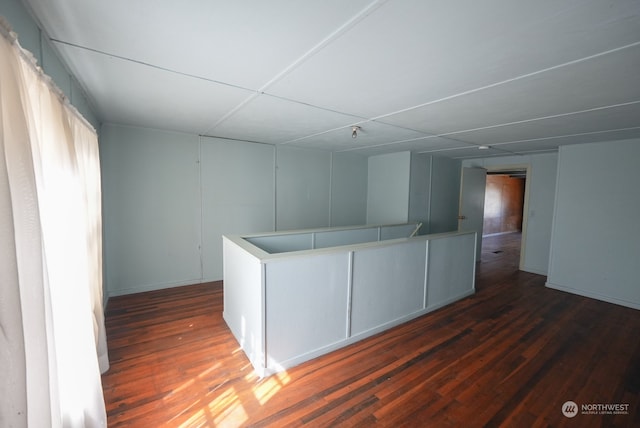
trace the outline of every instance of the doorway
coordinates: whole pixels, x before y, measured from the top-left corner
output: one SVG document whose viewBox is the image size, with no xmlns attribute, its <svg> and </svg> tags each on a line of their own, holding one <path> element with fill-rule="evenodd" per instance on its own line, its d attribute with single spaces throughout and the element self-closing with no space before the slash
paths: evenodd
<svg viewBox="0 0 640 428">
<path fill-rule="evenodd" d="M 523 232 L 526 226 L 527 176 L 528 168 L 524 167 L 513 168 L 487 169 L 483 223 L 482 261 L 487 262 L 499 262 L 506 268 L 520 269 L 523 258 Z"/>
</svg>

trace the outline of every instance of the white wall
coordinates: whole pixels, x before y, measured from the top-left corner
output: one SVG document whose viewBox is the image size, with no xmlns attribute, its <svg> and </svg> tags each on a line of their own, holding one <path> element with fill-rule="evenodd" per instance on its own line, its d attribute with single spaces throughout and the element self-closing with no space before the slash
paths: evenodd
<svg viewBox="0 0 640 428">
<path fill-rule="evenodd" d="M 367 180 L 368 160 L 366 157 L 347 152 L 341 153 L 334 153 L 332 158 L 331 195 L 331 226 L 341 226 L 362 225 L 366 223 L 367 198 Z"/>
<path fill-rule="evenodd" d="M 102 129 L 101 160 L 103 183 L 105 284 L 107 295 L 126 294 L 168 287 L 222 279 L 222 234 L 242 234 L 274 231 L 277 223 L 279 229 L 322 227 L 332 225 L 365 224 L 366 213 L 367 158 L 356 155 L 333 155 L 327 152 L 290 148 L 279 148 L 269 145 L 227 140 L 151 129 L 105 124 Z"/>
<path fill-rule="evenodd" d="M 429 221 L 429 215 L 435 211 L 448 219 L 457 217 L 457 207 L 441 201 L 457 200 L 460 162 L 421 156 L 412 156 L 409 152 L 366 158 L 359 155 L 256 144 L 150 129 L 104 124 L 101 145 L 104 203 L 105 274 L 107 295 L 127 294 L 161 288 L 222 279 L 221 236 L 226 233 L 254 233 L 278 230 L 380 223 L 406 222 L 409 218 L 410 192 L 416 219 Z M 431 194 L 422 192 L 432 192 L 439 205 L 428 210 Z M 436 165 L 437 178 L 433 181 L 431 165 Z"/>
<path fill-rule="evenodd" d="M 274 199 L 275 185 L 274 171 L 275 159 L 275 146 L 206 137 L 201 137 L 200 157 L 201 161 L 202 216 L 202 265 L 204 281 L 220 280 L 223 276 L 222 253 L 222 235 L 227 234 L 241 234 L 273 231 L 275 226 L 275 203 Z"/>
<path fill-rule="evenodd" d="M 155 130 L 111 125 L 106 125 L 102 127 L 101 156 L 103 196 L 104 252 L 106 291 L 111 296 L 197 282 L 202 278 L 200 255 L 201 233 L 201 218 L 199 162 L 199 136 Z"/>
<path fill-rule="evenodd" d="M 523 269 L 529 272 L 547 275 L 548 271 L 550 246 L 556 183 L 558 154 L 554 153 L 530 156 L 529 187 L 529 196 L 526 238 L 524 249 Z"/>
<path fill-rule="evenodd" d="M 325 227 L 330 226 L 330 189 L 331 153 L 326 151 L 313 150 L 291 147 L 277 148 L 276 190 L 276 230 L 289 230 L 306 228 Z"/>
<path fill-rule="evenodd" d="M 457 230 L 457 223 L 461 161 L 423 154 L 413 154 L 409 152 L 373 156 L 369 158 L 367 210 L 367 224 L 398 223 L 410 221 L 423 222 L 420 234 L 449 232 Z"/>
<path fill-rule="evenodd" d="M 640 259 L 640 226 L 638 220 L 640 209 L 640 193 L 638 189 L 638 165 L 640 161 L 640 139 L 569 146 L 560 147 L 558 163 L 558 179 L 553 231 L 551 241 L 551 256 L 548 281 L 548 286 L 606 301 L 640 309 L 640 283 L 637 272 Z"/>
<path fill-rule="evenodd" d="M 526 213 L 528 218 L 524 235 L 525 239 L 523 260 L 521 270 L 543 275 L 548 274 L 549 254 L 555 193 L 557 162 L 558 155 L 554 152 L 534 155 L 497 157 L 467 160 L 462 163 L 462 167 L 481 167 L 486 168 L 512 166 L 527 166 L 529 173 L 527 188 L 529 200 Z"/>
<path fill-rule="evenodd" d="M 430 204 L 431 200 L 431 170 L 432 156 L 421 154 L 411 154 L 410 173 L 409 196 L 408 222 L 423 222 L 420 232 L 423 234 L 428 232 L 429 228 Z"/>
<path fill-rule="evenodd" d="M 431 173 L 431 199 L 429 215 L 429 233 L 440 233 L 454 231 L 458 229 L 458 221 L 461 169 L 461 161 L 442 157 L 432 156 Z"/>
<path fill-rule="evenodd" d="M 411 153 L 406 152 L 373 156 L 369 158 L 368 163 L 367 213 L 367 224 L 401 223 L 408 221 L 409 199 L 410 169 Z"/>
</svg>

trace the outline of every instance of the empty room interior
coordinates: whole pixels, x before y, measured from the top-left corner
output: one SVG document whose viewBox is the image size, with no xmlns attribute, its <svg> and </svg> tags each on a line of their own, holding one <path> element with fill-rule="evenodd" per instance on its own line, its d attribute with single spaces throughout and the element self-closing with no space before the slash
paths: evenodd
<svg viewBox="0 0 640 428">
<path fill-rule="evenodd" d="M 0 0 L 0 144 L 5 161 L 0 163 L 2 286 L 0 297 L 0 427 L 385 426 L 640 426 L 640 190 L 640 2 L 633 0 L 443 2 L 430 0 L 117 2 L 44 0 Z"/>
</svg>

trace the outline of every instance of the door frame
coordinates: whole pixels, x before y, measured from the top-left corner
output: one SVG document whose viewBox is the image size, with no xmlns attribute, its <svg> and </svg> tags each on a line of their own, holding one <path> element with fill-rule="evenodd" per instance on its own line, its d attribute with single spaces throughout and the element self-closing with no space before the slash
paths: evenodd
<svg viewBox="0 0 640 428">
<path fill-rule="evenodd" d="M 528 164 L 511 164 L 487 166 L 483 166 L 487 171 L 487 173 L 492 172 L 492 173 L 516 170 L 525 170 L 525 185 L 522 218 L 522 232 L 519 265 L 519 270 L 523 270 L 525 255 L 527 232 L 529 206 L 530 184 L 530 178 L 531 166 Z"/>
</svg>

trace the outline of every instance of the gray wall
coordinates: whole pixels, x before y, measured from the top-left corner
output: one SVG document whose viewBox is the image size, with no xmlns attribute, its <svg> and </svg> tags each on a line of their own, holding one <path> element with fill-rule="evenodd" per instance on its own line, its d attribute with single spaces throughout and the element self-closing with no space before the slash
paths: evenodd
<svg viewBox="0 0 640 428">
<path fill-rule="evenodd" d="M 109 295 L 115 295 L 198 282 L 202 278 L 200 249 L 201 241 L 201 217 L 199 163 L 199 137 L 193 135 L 121 126 L 105 125 L 102 130 L 101 155 L 103 198 L 104 255 L 106 291 Z"/>
<path fill-rule="evenodd" d="M 367 182 L 368 160 L 366 157 L 347 152 L 342 153 L 334 153 L 332 160 L 331 201 L 331 226 L 342 226 L 361 225 L 366 223 L 367 195 Z"/>
<path fill-rule="evenodd" d="M 610 302 L 640 309 L 640 283 L 637 275 L 640 258 L 640 226 L 638 222 L 640 207 L 637 173 L 640 156 L 640 139 L 569 146 L 560 147 L 558 163 L 558 179 L 553 231 L 551 241 L 551 256 L 548 281 L 548 286 Z"/>
<path fill-rule="evenodd" d="M 103 191 L 106 293 L 113 296 L 199 282 L 222 279 L 222 235 L 364 223 L 366 218 L 367 159 L 353 154 L 345 156 L 321 151 L 300 149 L 226 140 L 160 130 L 106 124 L 102 127 L 101 152 Z"/>
<path fill-rule="evenodd" d="M 410 174 L 414 214 L 422 221 L 429 220 L 429 203 L 432 191 L 438 201 L 444 200 L 446 193 L 452 193 L 450 200 L 457 201 L 460 162 L 448 160 L 432 160 L 430 156 L 412 156 L 409 152 L 368 158 L 349 153 L 337 153 L 226 140 L 160 130 L 106 124 L 102 127 L 101 154 L 103 189 L 106 294 L 117 295 L 222 279 L 222 235 L 255 233 L 277 230 L 383 223 L 407 222 L 409 213 Z M 439 165 L 442 177 L 431 184 L 431 164 Z M 448 217 L 456 219 L 457 204 L 449 208 L 439 207 L 436 212 L 448 211 Z"/>
<path fill-rule="evenodd" d="M 276 191 L 276 230 L 289 230 L 307 228 L 326 227 L 330 225 L 331 152 L 289 147 L 277 148 Z"/>
<path fill-rule="evenodd" d="M 386 223 L 400 223 L 410 221 L 423 222 L 420 234 L 448 232 L 457 230 L 457 222 L 460 180 L 461 161 L 422 154 L 403 153 L 398 153 L 374 156 L 369 158 L 367 210 L 367 224 Z"/>
<path fill-rule="evenodd" d="M 423 225 L 420 230 L 421 234 L 427 233 L 429 226 L 429 222 L 431 195 L 431 166 L 432 160 L 431 156 L 420 154 L 411 154 L 410 171 L 409 196 L 408 222 L 421 222 Z"/>
<path fill-rule="evenodd" d="M 463 167 L 472 167 L 495 168 L 519 166 L 528 168 L 529 176 L 527 181 L 528 203 L 525 207 L 528 220 L 525 227 L 524 240 L 524 251 L 521 269 L 529 272 L 546 275 L 548 271 L 551 230 L 552 226 L 556 179 L 557 153 L 547 153 L 534 155 L 498 157 L 468 160 L 462 162 Z"/>
<path fill-rule="evenodd" d="M 382 224 L 407 222 L 408 217 L 409 201 L 410 168 L 411 152 L 401 152 L 370 157 L 368 163 L 367 213 L 367 224 Z"/>
<path fill-rule="evenodd" d="M 461 162 L 458 160 L 434 156 L 432 157 L 431 176 L 431 199 L 429 215 L 429 233 L 440 233 L 458 230 L 458 221 L 461 169 Z"/>
<path fill-rule="evenodd" d="M 57 53 L 44 33 L 33 19 L 20 0 L 0 0 L 0 15 L 4 17 L 18 36 L 18 40 L 21 46 L 32 53 L 40 66 L 52 79 L 81 114 L 97 131 L 100 127 L 100 120 L 95 114 L 81 87 L 75 78 L 66 68 L 60 60 Z"/>
<path fill-rule="evenodd" d="M 228 140 L 218 138 L 202 137 L 200 149 L 201 169 L 202 231 L 202 276 L 205 281 L 218 280 L 223 277 L 222 254 L 222 235 L 227 234 L 255 233 L 274 230 L 275 220 L 275 203 L 274 199 L 275 185 L 274 171 L 275 157 L 275 146 Z"/>
<path fill-rule="evenodd" d="M 423 154 L 412 154 L 411 161 L 411 174 L 409 209 L 409 221 L 419 221 L 423 223 L 420 233 L 440 233 L 454 231 L 458 229 L 457 220 L 459 205 L 461 162 L 457 160 Z"/>
</svg>

